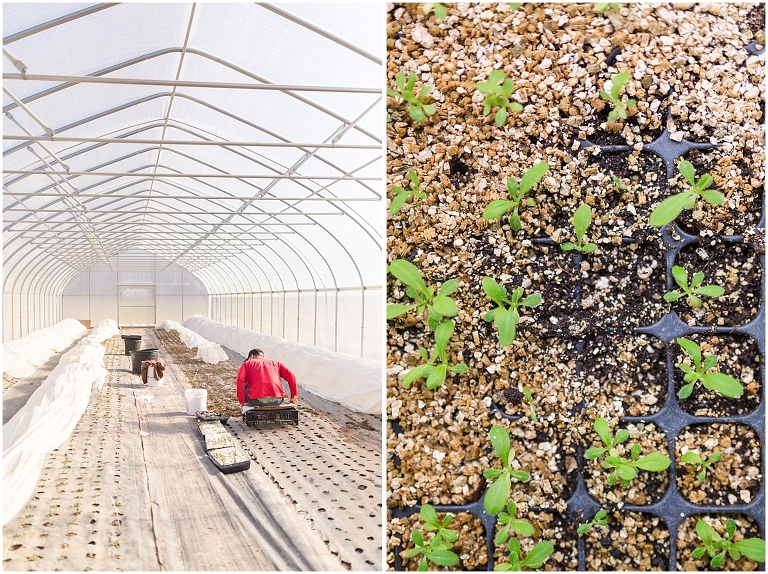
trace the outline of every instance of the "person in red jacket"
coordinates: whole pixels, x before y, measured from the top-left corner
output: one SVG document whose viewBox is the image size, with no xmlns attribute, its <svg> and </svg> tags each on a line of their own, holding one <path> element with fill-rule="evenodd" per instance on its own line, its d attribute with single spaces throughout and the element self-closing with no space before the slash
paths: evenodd
<svg viewBox="0 0 768 574">
<path fill-rule="evenodd" d="M 265 358 L 262 349 L 254 349 L 249 352 L 247 360 L 241 365 L 237 375 L 236 384 L 238 401 L 243 407 L 243 412 L 255 406 L 275 406 L 281 404 L 285 395 L 281 379 L 285 379 L 288 383 L 291 395 L 291 403 L 297 404 L 298 396 L 298 390 L 295 375 L 280 362 Z"/>
</svg>

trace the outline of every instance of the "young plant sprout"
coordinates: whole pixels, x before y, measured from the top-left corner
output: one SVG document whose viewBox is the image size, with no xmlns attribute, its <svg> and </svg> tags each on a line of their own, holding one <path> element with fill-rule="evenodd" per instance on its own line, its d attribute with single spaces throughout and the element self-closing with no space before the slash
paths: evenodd
<svg viewBox="0 0 768 574">
<path fill-rule="evenodd" d="M 722 452 L 716 451 L 706 460 L 697 453 L 692 451 L 688 451 L 681 457 L 680 462 L 683 464 L 691 464 L 695 467 L 694 471 L 697 472 L 697 480 L 700 484 L 706 479 L 706 472 L 708 468 L 722 457 Z"/>
<path fill-rule="evenodd" d="M 534 404 L 531 394 L 530 389 L 526 386 L 523 387 L 523 392 L 526 399 L 529 404 L 530 410 L 530 417 L 533 422 L 537 422 L 537 416 L 535 411 Z"/>
<path fill-rule="evenodd" d="M 678 337 L 677 342 L 689 356 L 694 364 L 694 368 L 683 362 L 677 365 L 685 374 L 684 380 L 687 384 L 682 387 L 678 393 L 679 398 L 684 399 L 690 396 L 696 383 L 700 381 L 706 389 L 715 391 L 726 397 L 740 397 L 743 392 L 743 387 L 737 379 L 720 372 L 709 373 L 707 372 L 716 366 L 718 359 L 717 355 L 709 355 L 702 361 L 702 354 L 699 345 L 688 339 Z"/>
<path fill-rule="evenodd" d="M 447 8 L 441 3 L 438 2 L 434 3 L 424 3 L 422 7 L 423 14 L 426 15 L 433 11 L 436 19 L 439 20 L 444 20 L 447 16 Z"/>
<path fill-rule="evenodd" d="M 451 521 L 451 515 L 446 516 L 441 525 L 434 508 L 430 505 L 426 504 L 421 507 L 420 514 L 425 523 L 424 530 L 428 532 L 436 531 L 428 543 L 425 542 L 423 534 L 415 529 L 410 533 L 416 546 L 405 554 L 409 558 L 413 558 L 421 554 L 423 556 L 418 567 L 418 571 L 428 571 L 428 560 L 439 566 L 452 566 L 457 564 L 459 560 L 458 556 L 450 550 L 458 536 L 455 532 L 447 528 Z"/>
<path fill-rule="evenodd" d="M 619 10 L 619 3 L 596 3 L 594 9 L 597 12 L 606 13 L 609 9 L 618 12 Z"/>
<path fill-rule="evenodd" d="M 506 77 L 504 70 L 498 69 L 490 73 L 486 82 L 481 82 L 476 85 L 476 89 L 485 95 L 483 115 L 488 115 L 493 107 L 499 106 L 499 110 L 495 113 L 495 121 L 496 125 L 501 126 L 505 124 L 507 120 L 508 110 L 515 112 L 519 112 L 523 111 L 523 106 L 519 103 L 514 101 L 510 102 L 509 98 L 515 88 L 513 80 Z"/>
<path fill-rule="evenodd" d="M 420 315 L 426 310 L 428 314 L 428 327 L 434 330 L 444 317 L 452 317 L 458 314 L 456 303 L 448 296 L 455 292 L 458 287 L 458 280 L 454 279 L 445 282 L 435 295 L 435 287 L 427 287 L 417 267 L 406 260 L 395 260 L 388 267 L 389 272 L 406 285 L 405 293 L 416 302 L 410 305 L 398 304 L 388 304 L 387 309 L 387 320 L 394 318 L 414 309 Z"/>
<path fill-rule="evenodd" d="M 567 242 L 561 245 L 562 249 L 566 251 L 575 250 L 584 253 L 589 253 L 594 252 L 597 248 L 597 244 L 593 243 L 584 244 L 582 241 L 585 234 L 592 221 L 592 212 L 589 204 L 583 204 L 574 212 L 573 222 L 576 235 L 577 243 Z"/>
<path fill-rule="evenodd" d="M 406 84 L 405 75 L 401 70 L 396 77 L 396 84 L 399 91 L 387 87 L 387 94 L 389 97 L 398 98 L 408 103 L 408 109 L 410 117 L 415 121 L 421 123 L 426 121 L 427 117 L 436 114 L 436 109 L 434 105 L 425 104 L 424 100 L 430 88 L 428 84 L 423 84 L 417 95 L 413 91 L 417 77 L 415 73 L 411 73 Z"/>
<path fill-rule="evenodd" d="M 508 212 L 512 211 L 509 220 L 511 228 L 516 231 L 521 228 L 521 223 L 519 215 L 520 202 L 527 192 L 531 190 L 543 177 L 549 168 L 548 162 L 540 162 L 526 171 L 518 185 L 516 178 L 510 177 L 507 179 L 506 186 L 511 200 L 494 200 L 484 209 L 483 216 L 486 220 L 491 220 L 501 216 Z M 537 205 L 534 198 L 528 198 L 525 205 L 532 206 Z"/>
<path fill-rule="evenodd" d="M 495 540 L 495 544 L 499 546 L 506 543 L 512 536 L 514 532 L 522 536 L 529 537 L 533 536 L 534 532 L 533 526 L 527 521 L 515 518 L 517 508 L 515 501 L 509 500 L 507 506 L 507 512 L 502 511 L 498 515 L 498 523 L 504 526 L 496 535 Z"/>
<path fill-rule="evenodd" d="M 389 210 L 389 214 L 393 215 L 398 213 L 408 198 L 413 195 L 421 199 L 425 198 L 426 194 L 418 190 L 419 183 L 417 173 L 413 170 L 409 170 L 407 176 L 411 182 L 411 189 L 407 190 L 399 186 L 392 186 L 392 190 L 396 196 L 392 199 Z"/>
<path fill-rule="evenodd" d="M 436 347 L 430 358 L 425 348 L 420 348 L 420 355 L 427 362 L 412 369 L 406 374 L 402 382 L 403 387 L 408 387 L 414 381 L 421 378 L 426 379 L 426 387 L 431 390 L 440 386 L 445 382 L 448 371 L 458 374 L 465 372 L 468 367 L 463 363 L 451 366 L 448 360 L 446 348 L 454 329 L 454 322 L 447 320 L 439 324 L 435 330 Z M 440 363 L 436 364 L 439 358 Z"/>
<path fill-rule="evenodd" d="M 723 563 L 727 554 L 734 560 L 740 559 L 742 554 L 749 559 L 756 562 L 765 562 L 765 541 L 759 538 L 751 538 L 742 540 L 738 542 L 733 542 L 736 526 L 735 521 L 729 518 L 726 522 L 726 537 L 722 537 L 703 520 L 698 520 L 696 524 L 696 531 L 704 546 L 696 548 L 692 553 L 694 558 L 701 558 L 707 553 L 711 559 L 710 566 L 719 568 Z"/>
<path fill-rule="evenodd" d="M 541 295 L 537 294 L 530 295 L 521 301 L 524 291 L 522 287 L 517 287 L 513 293 L 512 300 L 508 298 L 507 290 L 490 277 L 484 277 L 482 285 L 483 289 L 489 298 L 499 306 L 485 314 L 485 321 L 494 321 L 499 333 L 499 343 L 503 346 L 509 345 L 515 338 L 517 325 L 520 319 L 518 308 L 522 306 L 532 308 L 540 304 L 542 300 Z"/>
<path fill-rule="evenodd" d="M 614 185 L 614 191 L 624 190 L 625 191 L 629 188 L 624 184 L 620 178 L 614 175 L 612 175 L 612 181 Z"/>
<path fill-rule="evenodd" d="M 637 475 L 639 469 L 654 472 L 660 472 L 666 470 L 671 464 L 670 457 L 657 453 L 652 453 L 641 457 L 641 448 L 640 444 L 634 444 L 630 450 L 630 460 L 619 456 L 616 446 L 629 438 L 629 432 L 625 429 L 620 429 L 612 439 L 607 422 L 601 418 L 597 418 L 594 424 L 594 428 L 604 444 L 605 448 L 597 447 L 588 449 L 584 457 L 588 459 L 596 459 L 607 452 L 608 456 L 600 463 L 603 468 L 612 469 L 606 483 L 612 487 L 620 478 L 622 487 L 626 488 Z"/>
<path fill-rule="evenodd" d="M 516 539 L 512 538 L 509 542 L 510 555 L 509 556 L 510 562 L 506 563 L 499 563 L 494 567 L 494 571 L 520 571 L 525 567 L 533 570 L 541 567 L 543 563 L 552 553 L 554 546 L 551 541 L 540 541 L 521 561 L 522 552 L 520 544 Z"/>
<path fill-rule="evenodd" d="M 585 523 L 580 524 L 577 530 L 578 535 L 581 536 L 588 532 L 593 526 L 607 526 L 607 519 L 606 521 L 607 511 L 604 509 L 600 509 L 594 516 L 592 520 Z"/>
<path fill-rule="evenodd" d="M 699 272 L 695 273 L 689 285 L 687 270 L 682 267 L 675 265 L 672 269 L 672 275 L 678 285 L 682 288 L 683 292 L 673 291 L 665 294 L 664 299 L 669 302 L 677 301 L 680 298 L 687 295 L 687 303 L 694 308 L 699 308 L 703 305 L 700 296 L 718 297 L 723 295 L 725 291 L 721 286 L 715 285 L 701 285 L 704 279 L 704 272 Z"/>
<path fill-rule="evenodd" d="M 503 466 L 503 470 L 493 469 L 486 469 L 483 474 L 487 481 L 494 481 L 486 493 L 484 500 L 485 510 L 490 514 L 499 514 L 507 505 L 512 478 L 521 481 L 526 481 L 530 478 L 528 472 L 513 470 L 509 464 L 514 460 L 515 453 L 510 446 L 509 436 L 505 428 L 499 425 L 494 425 L 490 430 L 489 435 L 493 448 L 500 458 Z"/>
<path fill-rule="evenodd" d="M 650 215 L 650 225 L 660 227 L 674 221 L 683 209 L 693 209 L 699 196 L 711 204 L 716 205 L 722 205 L 726 199 L 723 194 L 710 188 L 714 182 L 710 174 L 706 173 L 696 182 L 695 177 L 695 171 L 692 163 L 682 160 L 678 166 L 680 172 L 690 185 L 687 190 L 669 197 L 660 203 Z"/>
<path fill-rule="evenodd" d="M 612 104 L 613 109 L 609 114 L 607 118 L 608 122 L 615 122 L 618 118 L 627 119 L 627 109 L 636 105 L 635 99 L 629 99 L 625 102 L 621 101 L 620 93 L 625 84 L 631 79 L 631 74 L 628 70 L 615 75 L 611 79 L 611 89 L 609 93 L 604 90 L 599 90 L 600 97 Z"/>
</svg>

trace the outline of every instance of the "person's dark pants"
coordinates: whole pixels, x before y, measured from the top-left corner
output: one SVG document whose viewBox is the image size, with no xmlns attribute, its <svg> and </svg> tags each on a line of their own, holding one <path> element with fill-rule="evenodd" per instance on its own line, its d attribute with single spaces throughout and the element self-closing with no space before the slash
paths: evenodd
<svg viewBox="0 0 768 574">
<path fill-rule="evenodd" d="M 249 399 L 248 404 L 250 406 L 276 406 L 280 405 L 283 401 L 283 397 L 264 397 L 260 399 Z"/>
</svg>

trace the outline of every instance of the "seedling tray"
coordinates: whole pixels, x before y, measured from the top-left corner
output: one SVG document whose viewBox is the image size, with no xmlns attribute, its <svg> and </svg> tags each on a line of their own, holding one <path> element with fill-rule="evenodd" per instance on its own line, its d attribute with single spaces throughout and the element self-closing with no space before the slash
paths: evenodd
<svg viewBox="0 0 768 574">
<path fill-rule="evenodd" d="M 220 470 L 225 474 L 243 471 L 250 468 L 250 459 L 238 451 L 235 447 L 231 436 L 225 427 L 218 421 L 198 421 L 198 427 L 204 440 L 204 445 L 209 457 Z M 215 454 L 231 458 L 238 461 L 231 464 L 224 464 L 215 458 Z"/>
<path fill-rule="evenodd" d="M 241 454 L 233 447 L 229 448 L 215 449 L 208 452 L 208 456 L 221 471 L 224 474 L 229 474 L 249 470 L 251 462 L 249 458 L 241 461 L 230 464 L 222 464 L 215 456 L 216 452 L 232 450 L 238 454 Z"/>
<path fill-rule="evenodd" d="M 299 422 L 298 411 L 294 406 L 280 406 L 272 407 L 260 407 L 244 412 L 243 419 L 248 427 L 261 427 L 273 425 L 291 424 L 298 426 Z"/>
<path fill-rule="evenodd" d="M 652 335 L 664 343 L 667 367 L 667 396 L 662 409 L 651 415 L 622 417 L 618 428 L 624 428 L 627 423 L 652 423 L 666 434 L 671 465 L 668 470 L 669 481 L 666 491 L 658 501 L 645 505 L 624 504 L 620 510 L 658 516 L 663 519 L 669 532 L 670 550 L 668 570 L 677 571 L 677 535 L 680 524 L 692 515 L 713 515 L 736 514 L 752 517 L 758 525 L 761 538 L 765 538 L 765 396 L 766 392 L 765 337 L 766 290 L 764 245 L 750 243 L 743 236 L 715 236 L 716 241 L 728 245 L 751 244 L 759 254 L 762 267 L 762 301 L 757 316 L 746 325 L 738 327 L 718 327 L 690 326 L 679 318 L 675 311 L 668 312 L 657 323 L 633 329 L 635 333 Z M 761 387 L 759 404 L 751 413 L 735 416 L 703 417 L 687 413 L 679 405 L 674 382 L 677 345 L 673 340 L 693 334 L 743 334 L 754 340 L 760 356 Z M 675 443 L 679 433 L 686 427 L 699 423 L 730 423 L 746 425 L 753 429 L 760 445 L 762 478 L 760 488 L 748 504 L 705 505 L 691 503 L 680 491 L 677 484 Z M 577 453 L 578 464 L 576 486 L 567 501 L 567 519 L 572 520 L 574 533 L 579 523 L 587 522 L 603 506 L 589 494 L 585 485 L 586 468 L 583 454 L 586 448 L 582 442 Z M 672 174 L 676 160 L 692 149 L 710 150 L 716 145 L 672 140 L 668 127 L 657 140 L 643 146 L 643 151 L 650 151 L 662 158 L 669 178 Z M 485 530 L 487 553 L 487 570 L 493 570 L 494 560 L 496 516 L 486 513 L 483 502 L 488 488 L 477 502 L 464 505 L 433 505 L 437 512 L 468 513 L 478 517 Z M 699 238 L 686 233 L 675 223 L 662 228 L 660 232 L 664 250 L 667 292 L 676 288 L 671 273 L 677 254 L 685 247 L 699 242 Z M 404 508 L 390 508 L 393 518 L 403 518 L 419 512 L 421 505 Z M 585 571 L 586 542 L 583 536 L 578 538 L 578 571 Z M 601 146 L 599 154 L 632 150 L 631 146 Z M 402 570 L 401 547 L 394 547 L 394 565 L 396 570 Z M 508 420 L 518 420 L 520 416 L 507 414 L 494 403 L 491 408 Z M 551 239 L 532 239 L 533 243 L 558 247 Z M 530 510 L 560 513 L 552 509 L 533 506 Z M 579 146 L 583 149 L 594 147 L 589 141 L 581 141 Z M 765 229 L 765 206 L 758 228 Z M 576 300 L 577 307 L 582 303 L 579 287 Z M 765 571 L 765 564 L 756 564 L 757 570 Z M 575 255 L 575 264 L 580 264 L 582 255 Z M 603 332 L 612 332 L 617 329 L 607 328 Z M 631 243 L 632 239 L 625 239 L 623 243 Z"/>
</svg>

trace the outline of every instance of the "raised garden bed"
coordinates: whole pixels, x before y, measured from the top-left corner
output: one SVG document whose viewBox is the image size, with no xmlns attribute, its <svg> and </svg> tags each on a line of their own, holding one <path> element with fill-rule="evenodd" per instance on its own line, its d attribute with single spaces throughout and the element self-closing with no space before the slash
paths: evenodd
<svg viewBox="0 0 768 574">
<path fill-rule="evenodd" d="M 395 93 L 388 101 L 388 176 L 392 199 L 414 188 L 407 200 L 387 218 L 388 263 L 408 261 L 428 286 L 444 287 L 456 305 L 455 314 L 444 301 L 405 311 L 388 322 L 388 567 L 415 570 L 412 534 L 423 504 L 483 526 L 454 544 L 459 561 L 447 568 L 488 569 L 510 562 L 509 545 L 493 541 L 499 529 L 497 515 L 487 513 L 488 469 L 504 470 L 488 436 L 493 425 L 502 425 L 516 454 L 513 469 L 527 471 L 529 480 L 512 482 L 508 497 L 517 504 L 517 516 L 535 525 L 533 536 L 519 536 L 523 556 L 542 540 L 553 544 L 541 570 L 659 570 L 702 569 L 710 563 L 694 556 L 697 517 L 704 516 L 719 533 L 731 515 L 739 526 L 733 540 L 765 536 L 763 464 L 764 424 L 764 106 L 763 7 L 758 5 L 624 5 L 600 14 L 592 4 L 521 4 L 516 11 L 507 4 L 448 4 L 442 20 L 419 4 L 387 4 L 388 86 L 401 94 L 406 87 L 396 77 L 414 75 L 413 94 L 423 90 L 421 121 Z M 612 433 L 625 428 L 630 436 L 616 451 L 629 459 L 632 444 L 669 456 L 671 464 L 661 472 L 640 471 L 628 487 L 607 484 L 608 471 L 585 453 L 603 444 L 593 428 L 598 417 L 607 420 Z M 743 395 L 729 399 L 698 384 L 689 398 L 679 398 L 684 373 L 677 365 L 687 360 L 678 338 L 693 340 L 706 355 L 717 354 L 719 370 L 741 380 Z M 649 218 L 661 201 L 690 187 L 679 162 L 691 163 L 698 181 L 708 172 L 724 203 L 714 206 L 701 199 L 669 225 L 652 225 Z M 541 303 L 521 308 L 514 341 L 501 345 L 497 325 L 483 318 L 498 305 L 487 296 L 487 276 L 511 294 L 521 286 L 525 297 L 540 293 Z M 684 297 L 669 302 L 664 295 L 679 288 L 672 272 L 676 264 L 725 289 L 722 297 L 702 297 L 702 307 L 692 307 Z M 549 168 L 518 205 L 518 223 L 509 214 L 486 218 L 482 214 L 493 200 L 510 200 L 509 177 L 520 187 L 527 171 L 544 161 Z M 496 123 L 497 104 L 484 116 L 484 93 L 477 90 L 497 69 L 516 82 L 507 119 Z M 598 95 L 606 82 L 629 70 L 621 97 L 636 99 L 625 120 L 608 122 L 613 107 Z M 389 304 L 410 306 L 417 295 L 392 265 L 387 288 Z M 709 457 L 714 449 L 723 453 L 700 482 L 681 458 L 689 450 Z M 583 237 L 573 231 L 573 215 L 582 204 L 590 206 L 592 220 Z M 410 380 L 413 368 L 449 365 L 443 385 L 435 377 Z M 606 508 L 607 524 L 578 537 L 575 529 Z M 438 326 L 447 319 L 455 323 L 439 359 Z M 720 569 L 763 568 L 743 558 L 725 561 Z M 596 251 L 564 251 L 561 244 L 583 240 Z"/>
</svg>

